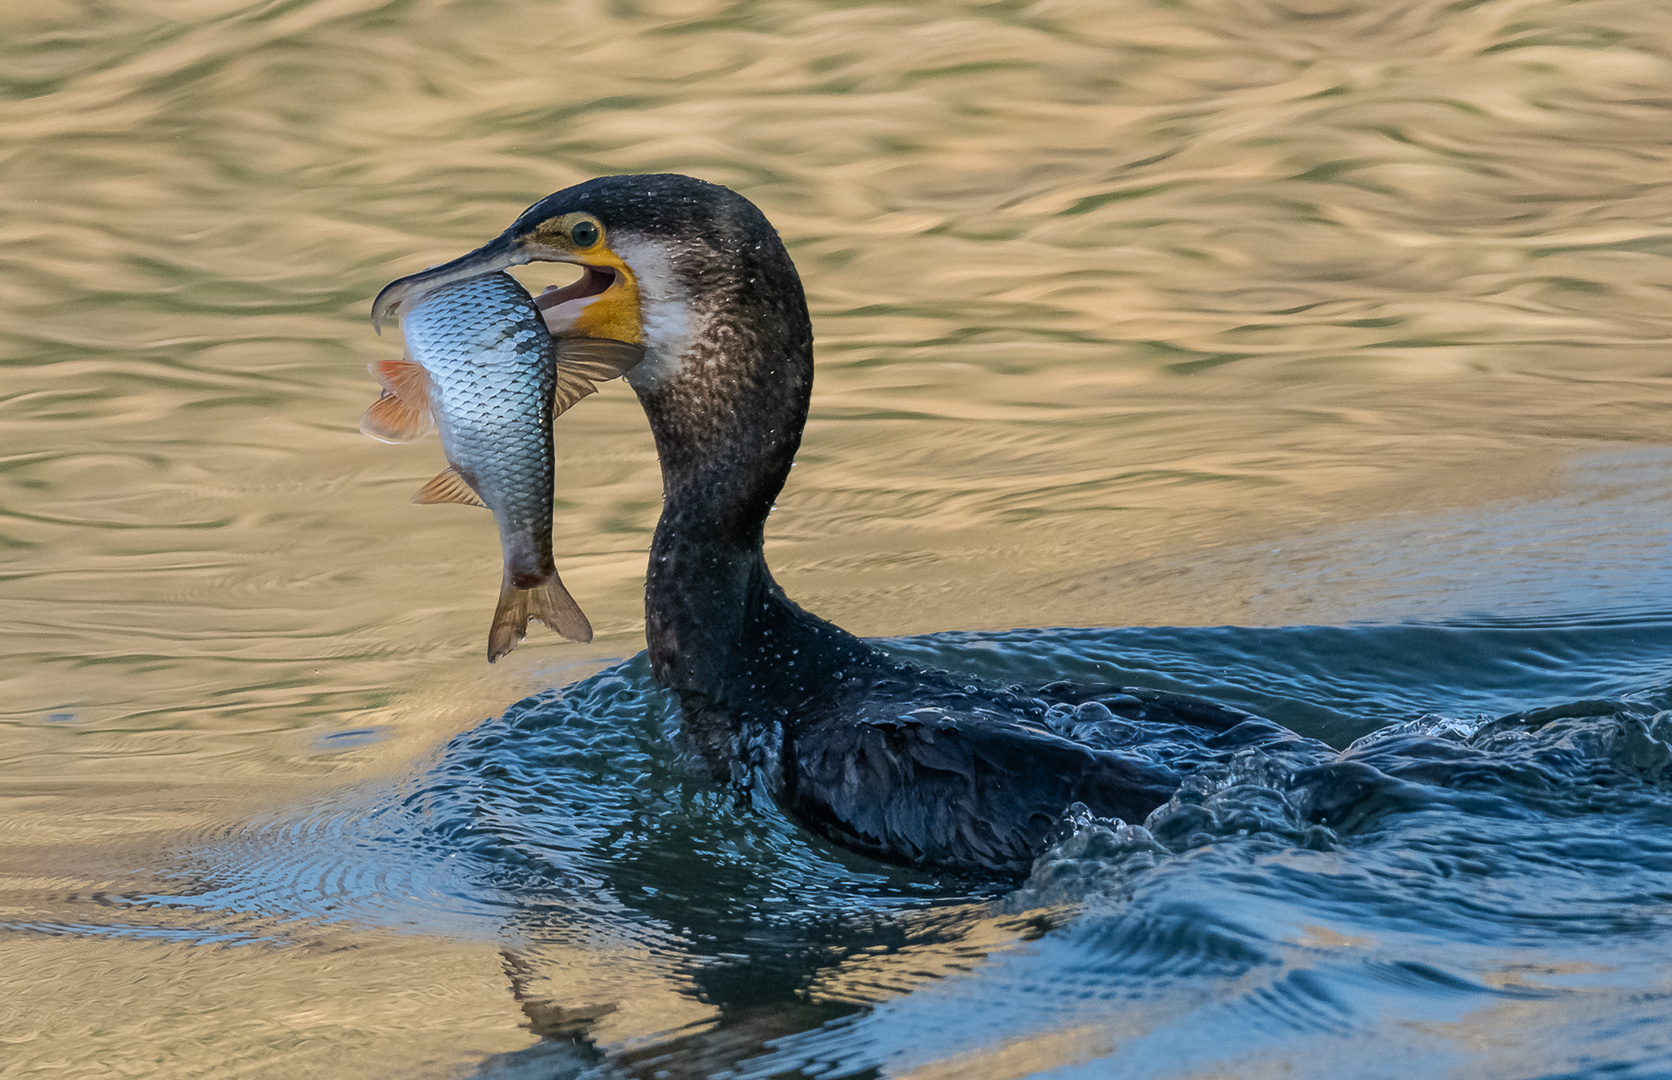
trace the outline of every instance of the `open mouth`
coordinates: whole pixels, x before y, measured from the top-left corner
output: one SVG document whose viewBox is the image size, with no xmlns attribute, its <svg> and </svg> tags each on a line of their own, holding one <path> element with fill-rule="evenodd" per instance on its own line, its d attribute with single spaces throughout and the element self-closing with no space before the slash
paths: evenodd
<svg viewBox="0 0 1672 1080">
<path fill-rule="evenodd" d="M 580 279 L 566 286 L 548 289 L 535 298 L 536 305 L 542 309 L 549 309 L 573 300 L 590 298 L 601 294 L 614 284 L 617 276 L 616 271 L 610 267 L 585 265 Z"/>
</svg>

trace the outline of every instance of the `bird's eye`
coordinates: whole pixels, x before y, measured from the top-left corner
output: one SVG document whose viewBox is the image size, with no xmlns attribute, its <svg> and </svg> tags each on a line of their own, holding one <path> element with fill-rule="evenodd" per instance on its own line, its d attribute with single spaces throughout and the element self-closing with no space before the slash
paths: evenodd
<svg viewBox="0 0 1672 1080">
<path fill-rule="evenodd" d="M 571 241 L 577 248 L 584 249 L 594 246 L 599 241 L 600 231 L 598 225 L 590 221 L 583 220 L 576 223 L 571 227 L 570 234 Z"/>
</svg>

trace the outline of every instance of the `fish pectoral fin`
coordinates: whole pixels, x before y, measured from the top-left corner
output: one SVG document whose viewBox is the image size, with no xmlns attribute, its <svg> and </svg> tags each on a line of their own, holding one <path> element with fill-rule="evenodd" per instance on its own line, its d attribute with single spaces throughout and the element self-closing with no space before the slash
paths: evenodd
<svg viewBox="0 0 1672 1080">
<path fill-rule="evenodd" d="M 385 390 L 380 398 L 367 409 L 359 424 L 359 430 L 369 437 L 388 443 L 406 443 L 418 440 L 433 427 L 433 419 L 427 409 L 414 409 L 407 400 Z"/>
<path fill-rule="evenodd" d="M 560 414 L 597 389 L 596 383 L 619 377 L 643 359 L 643 346 L 606 338 L 577 338 L 554 338 L 556 357 L 556 374 L 554 392 L 554 416 Z"/>
<path fill-rule="evenodd" d="M 399 360 L 388 360 L 374 361 L 368 364 L 368 370 L 386 391 L 402 398 L 417 407 L 429 410 L 430 402 L 428 377 L 423 367 L 406 357 Z"/>
<path fill-rule="evenodd" d="M 451 466 L 431 479 L 412 498 L 411 503 L 424 505 L 451 503 L 487 508 L 487 505 L 457 470 Z"/>
<path fill-rule="evenodd" d="M 578 642 L 589 642 L 593 636 L 590 624 L 554 572 L 550 580 L 534 589 L 517 589 L 508 578 L 504 582 L 490 631 L 488 659 L 491 663 L 514 650 L 526 636 L 528 623 L 532 617 L 565 637 Z"/>
<path fill-rule="evenodd" d="M 364 413 L 359 428 L 364 434 L 384 442 L 401 443 L 414 441 L 426 434 L 434 425 L 430 404 L 427 376 L 421 366 L 408 360 L 373 361 L 367 367 L 383 388 L 383 395 Z"/>
<path fill-rule="evenodd" d="M 559 368 L 569 370 L 596 381 L 605 381 L 620 376 L 643 359 L 644 352 L 641 345 L 608 338 L 576 337 L 554 338 L 554 344 Z"/>
</svg>

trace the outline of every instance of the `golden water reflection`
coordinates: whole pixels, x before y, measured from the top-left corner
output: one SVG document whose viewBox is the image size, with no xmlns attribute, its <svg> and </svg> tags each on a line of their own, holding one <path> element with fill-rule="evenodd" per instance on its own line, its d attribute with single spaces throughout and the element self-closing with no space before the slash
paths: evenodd
<svg viewBox="0 0 1672 1080">
<path fill-rule="evenodd" d="M 1 394 L 0 547 L 5 553 L 0 811 L 7 921 L 68 917 L 89 873 L 118 890 L 130 869 L 277 800 L 402 768 L 475 718 L 639 648 L 642 554 L 660 502 L 655 459 L 631 394 L 616 385 L 563 419 L 557 544 L 565 578 L 599 630 L 588 648 L 541 633 L 493 669 L 480 661 L 499 557 L 485 517 L 405 502 L 440 462 L 437 446 L 381 447 L 354 430 L 374 391 L 362 365 L 399 347 L 368 333 L 367 302 L 385 280 L 475 247 L 536 197 L 599 172 L 677 170 L 733 185 L 759 203 L 784 234 L 806 279 L 819 337 L 820 374 L 804 451 L 769 531 L 777 576 L 806 605 L 864 634 L 1021 625 L 1327 621 L 1410 615 L 1397 561 L 1338 586 L 1292 583 L 1357 526 L 1560 493 L 1566 464 L 1593 449 L 1666 445 L 1668 293 L 1672 286 L 1672 12 L 1627 2 L 1055 1 L 1004 4 L 263 2 L 41 4 L 0 13 Z M 0 990 L 22 1002 L 102 986 L 25 1029 L 23 1074 L 62 1076 L 167 1059 L 172 1075 L 298 1075 L 344 1052 L 337 1038 L 244 1054 L 241 1016 L 291 1006 L 235 994 L 190 1026 L 160 987 L 257 968 L 263 988 L 327 1013 L 473 948 L 430 939 L 384 948 L 338 927 L 300 951 L 217 957 L 177 945 L 72 937 L 13 938 Z M 473 953 L 483 998 L 365 1020 L 366 1072 L 440 1069 L 516 1042 L 514 1009 L 495 965 Z M 323 978 L 323 957 L 349 940 L 366 974 Z"/>
</svg>

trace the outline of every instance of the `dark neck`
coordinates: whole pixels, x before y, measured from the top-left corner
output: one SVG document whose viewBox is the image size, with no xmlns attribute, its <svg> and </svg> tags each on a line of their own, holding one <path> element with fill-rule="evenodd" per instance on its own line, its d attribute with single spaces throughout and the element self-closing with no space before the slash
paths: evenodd
<svg viewBox="0 0 1672 1080">
<path fill-rule="evenodd" d="M 812 379 L 811 330 L 797 277 L 780 247 L 783 266 L 754 276 L 753 287 L 730 296 L 709 294 L 708 330 L 686 354 L 678 372 L 637 390 L 656 441 L 664 480 L 664 508 L 652 543 L 646 584 L 646 637 L 657 678 L 673 689 L 729 711 L 747 713 L 788 708 L 827 693 L 851 676 L 848 669 L 881 655 L 837 627 L 809 615 L 785 598 L 767 569 L 762 550 L 764 523 L 788 475 L 804 427 Z M 783 294 L 775 297 L 760 288 L 762 280 L 784 283 Z"/>
</svg>

